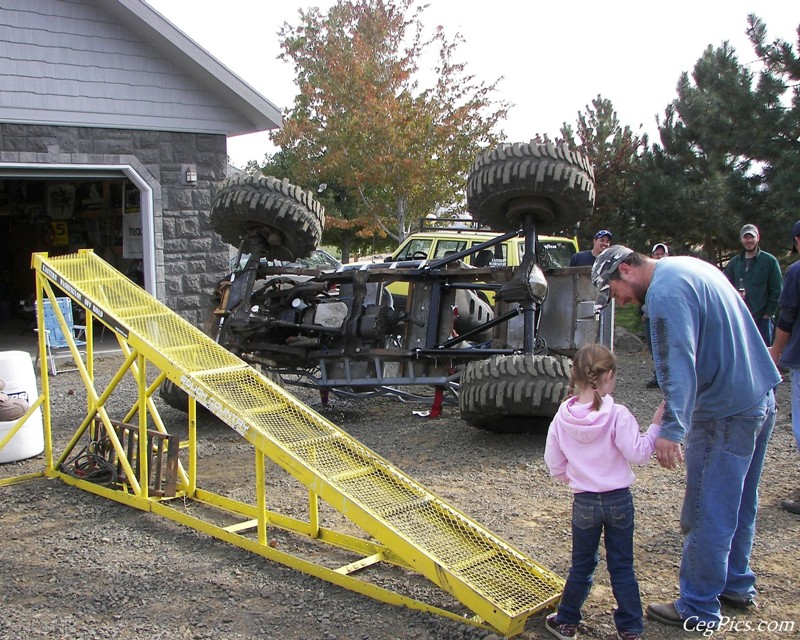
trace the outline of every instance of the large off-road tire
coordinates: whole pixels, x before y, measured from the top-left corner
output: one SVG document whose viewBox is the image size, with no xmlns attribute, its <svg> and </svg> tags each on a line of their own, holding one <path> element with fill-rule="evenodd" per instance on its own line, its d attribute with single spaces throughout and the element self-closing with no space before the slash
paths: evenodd
<svg viewBox="0 0 800 640">
<path fill-rule="evenodd" d="M 461 376 L 459 391 L 460 416 L 468 423 L 479 428 L 499 433 L 520 433 L 541 428 L 543 421 L 554 416 L 568 392 L 571 360 L 564 356 L 526 355 L 496 355 L 484 360 L 470 362 Z"/>
<path fill-rule="evenodd" d="M 159 388 L 159 397 L 169 406 L 173 408 L 184 412 L 188 412 L 188 395 L 177 385 L 168 378 L 164 380 Z"/>
<path fill-rule="evenodd" d="M 260 233 L 268 245 L 279 248 L 281 252 L 279 259 L 291 260 L 308 257 L 319 244 L 324 226 L 324 207 L 312 197 L 311 193 L 284 180 L 262 176 L 244 175 L 226 180 L 216 194 L 212 203 L 210 218 L 212 227 L 226 243 L 238 246 L 243 238 L 255 232 Z"/>
<path fill-rule="evenodd" d="M 530 213 L 539 233 L 555 233 L 574 228 L 575 224 L 591 214 L 595 199 L 594 176 L 592 166 L 582 154 L 572 151 L 565 145 L 531 143 L 505 144 L 484 152 L 474 161 L 468 178 L 467 191 L 467 208 L 475 219 L 497 231 L 511 231 L 521 228 L 526 214 Z"/>
</svg>

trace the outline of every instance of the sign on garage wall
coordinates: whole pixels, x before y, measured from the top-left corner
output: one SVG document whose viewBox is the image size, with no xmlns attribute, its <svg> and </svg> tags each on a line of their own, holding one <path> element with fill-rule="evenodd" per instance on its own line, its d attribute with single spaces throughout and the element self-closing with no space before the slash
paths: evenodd
<svg viewBox="0 0 800 640">
<path fill-rule="evenodd" d="M 52 220 L 50 223 L 50 235 L 52 239 L 52 246 L 57 246 L 61 247 L 69 245 L 69 223 L 65 220 Z"/>
<path fill-rule="evenodd" d="M 143 257 L 142 229 L 141 213 L 124 213 L 122 217 L 123 258 L 127 259 Z"/>
</svg>

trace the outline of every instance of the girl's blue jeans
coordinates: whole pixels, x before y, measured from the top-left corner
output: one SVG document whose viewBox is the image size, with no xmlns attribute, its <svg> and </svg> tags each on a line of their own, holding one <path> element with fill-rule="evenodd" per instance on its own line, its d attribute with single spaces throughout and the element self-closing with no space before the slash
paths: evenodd
<svg viewBox="0 0 800 640">
<path fill-rule="evenodd" d="M 638 584 L 634 574 L 633 559 L 634 507 L 630 488 L 600 493 L 584 492 L 573 494 L 572 544 L 572 564 L 558 609 L 557 623 L 578 624 L 581 620 L 581 608 L 588 596 L 593 582 L 593 575 L 599 560 L 599 547 L 601 532 L 604 537 L 607 567 L 610 575 L 612 590 L 618 605 L 614 613 L 614 621 L 618 630 L 639 633 L 643 632 L 642 608 Z"/>
<path fill-rule="evenodd" d="M 686 488 L 681 517 L 681 529 L 685 536 L 680 571 L 680 597 L 674 604 L 682 618 L 712 626 L 718 625 L 721 617 L 718 597 L 721 593 L 751 597 L 755 595 L 755 576 L 749 563 L 753 543 L 758 502 L 758 487 L 768 443 L 775 423 L 775 404 L 773 392 L 769 391 L 760 401 L 744 412 L 724 419 L 693 422 L 685 442 Z"/>
</svg>

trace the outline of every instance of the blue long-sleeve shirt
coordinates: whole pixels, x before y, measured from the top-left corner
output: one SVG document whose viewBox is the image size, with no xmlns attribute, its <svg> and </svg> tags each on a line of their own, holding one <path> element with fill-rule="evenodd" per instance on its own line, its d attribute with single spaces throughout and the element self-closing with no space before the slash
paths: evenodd
<svg viewBox="0 0 800 640">
<path fill-rule="evenodd" d="M 753 405 L 780 382 L 780 376 L 744 302 L 722 273 L 716 267 L 699 259 L 687 257 L 672 257 L 657 262 L 645 300 L 651 324 L 651 336 L 656 373 L 666 404 L 660 436 L 674 442 L 682 442 L 693 420 L 711 420 L 724 418 L 741 412 Z"/>
<path fill-rule="evenodd" d="M 791 334 L 789 339 L 782 352 L 780 359 L 780 365 L 790 369 L 800 369 L 800 260 L 789 267 L 786 273 L 784 284 L 780 299 L 780 312 L 777 324 L 778 328 Z"/>
</svg>

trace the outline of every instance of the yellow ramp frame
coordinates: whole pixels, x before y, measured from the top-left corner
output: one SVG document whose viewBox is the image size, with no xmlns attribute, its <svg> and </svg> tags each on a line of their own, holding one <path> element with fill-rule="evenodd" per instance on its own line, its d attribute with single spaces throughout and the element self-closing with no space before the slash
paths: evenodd
<svg viewBox="0 0 800 640">
<path fill-rule="evenodd" d="M 88 414 L 65 451 L 55 460 L 52 447 L 46 365 L 42 364 L 42 398 L 37 402 L 44 407 L 46 475 L 134 507 L 154 512 L 271 559 L 380 600 L 435 613 L 512 636 L 521 632 L 529 616 L 558 602 L 564 581 L 448 504 L 202 333 L 87 249 L 64 257 L 33 254 L 39 310 L 44 296 L 54 298 L 53 283 L 87 310 L 87 327 L 90 333 L 94 317 L 116 333 L 126 360 L 107 389 L 100 391 L 94 389 L 91 335 L 87 336 L 88 363 L 75 359 L 87 388 Z M 197 487 L 196 401 L 201 403 L 255 447 L 255 504 L 248 504 Z M 173 497 L 152 487 L 154 436 L 168 435 L 151 397 L 166 376 L 189 394 L 189 437 L 177 468 L 177 491 Z M 359 571 L 387 563 L 417 572 L 455 597 L 472 615 L 454 613 L 387 590 L 358 577 Z M 123 479 L 108 487 L 62 472 L 62 465 L 78 442 L 103 423 Z M 309 490 L 308 520 L 300 520 L 266 509 L 264 464 L 267 458 L 294 477 Z M 356 554 L 357 560 L 340 567 L 327 567 L 272 547 L 268 535 L 270 527 L 296 533 Z M 138 381 L 139 399 L 122 420 L 123 424 L 138 416 L 127 444 L 103 406 L 117 383 L 129 372 Z M 328 529 L 320 525 L 318 499 L 323 500 L 368 534 L 364 539 Z M 183 504 L 190 500 L 235 517 L 234 523 L 224 526 L 188 513 Z M 154 365 L 161 373 L 148 385 L 145 373 L 147 365 Z M 1 481 L 0 485 L 28 477 Z"/>
</svg>

